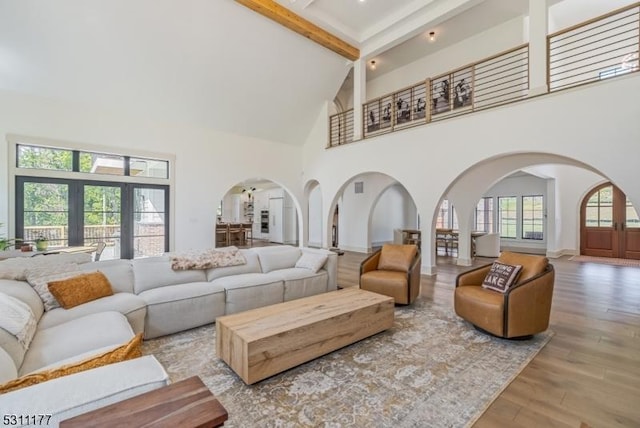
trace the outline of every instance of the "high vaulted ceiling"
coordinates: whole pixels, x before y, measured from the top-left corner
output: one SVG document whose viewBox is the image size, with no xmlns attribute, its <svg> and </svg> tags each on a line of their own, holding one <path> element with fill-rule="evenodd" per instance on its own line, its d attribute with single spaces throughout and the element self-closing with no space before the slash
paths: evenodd
<svg viewBox="0 0 640 428">
<path fill-rule="evenodd" d="M 231 0 L 0 0 L 0 90 L 31 94 L 145 119 L 219 130 L 291 144 L 303 144 L 325 101 L 333 100 L 352 65 L 342 57 Z M 529 0 L 338 0 L 277 0 L 280 4 L 360 48 L 364 59 L 386 54 L 385 62 L 393 68 L 414 60 L 503 21 L 526 13 Z M 563 3 L 580 3 L 582 13 L 591 5 L 607 3 L 607 11 L 633 0 L 563 0 Z M 438 46 L 425 46 L 424 33 L 439 27 L 442 37 Z M 547 0 L 550 5 L 562 0 Z"/>
</svg>

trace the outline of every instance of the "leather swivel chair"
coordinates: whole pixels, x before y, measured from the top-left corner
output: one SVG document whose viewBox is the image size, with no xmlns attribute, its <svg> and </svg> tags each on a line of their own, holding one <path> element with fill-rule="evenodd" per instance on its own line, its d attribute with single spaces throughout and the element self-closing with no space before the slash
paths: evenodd
<svg viewBox="0 0 640 428">
<path fill-rule="evenodd" d="M 405 245 L 385 244 L 381 249 L 370 256 L 360 264 L 360 280 L 359 284 L 361 289 L 393 297 L 396 304 L 412 304 L 420 293 L 420 274 L 421 258 L 420 253 L 416 245 Z"/>
<path fill-rule="evenodd" d="M 482 287 L 483 280 L 491 268 L 491 264 L 457 275 L 454 299 L 454 305 L 456 314 L 472 324 L 478 329 L 499 337 L 511 339 L 526 338 L 548 329 L 554 282 L 554 269 L 546 257 L 507 252 L 503 252 L 497 261 L 510 265 L 522 265 L 522 270 L 515 283 L 503 293 Z"/>
</svg>

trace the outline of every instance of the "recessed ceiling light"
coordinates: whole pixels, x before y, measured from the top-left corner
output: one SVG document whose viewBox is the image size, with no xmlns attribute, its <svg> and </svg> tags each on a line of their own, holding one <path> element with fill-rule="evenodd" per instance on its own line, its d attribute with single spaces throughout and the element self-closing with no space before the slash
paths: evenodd
<svg viewBox="0 0 640 428">
<path fill-rule="evenodd" d="M 429 34 L 429 39 L 431 42 L 435 41 L 435 32 L 433 31 L 432 30 Z"/>
<path fill-rule="evenodd" d="M 370 66 L 371 70 L 375 70 L 376 68 L 376 62 L 375 60 L 371 60 L 370 62 Z"/>
</svg>

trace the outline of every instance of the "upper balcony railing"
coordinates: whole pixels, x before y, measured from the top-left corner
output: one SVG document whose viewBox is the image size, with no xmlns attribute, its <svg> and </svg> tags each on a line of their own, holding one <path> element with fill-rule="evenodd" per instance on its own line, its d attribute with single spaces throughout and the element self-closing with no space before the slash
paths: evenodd
<svg viewBox="0 0 640 428">
<path fill-rule="evenodd" d="M 480 61 L 459 68 L 369 101 L 363 105 L 363 122 L 362 136 L 366 138 L 450 118 L 529 98 L 529 45 L 525 44 Z M 553 34 L 547 37 L 547 50 L 548 60 L 547 79 L 549 92 L 597 81 L 639 70 L 638 55 L 640 48 L 640 3 L 634 4 Z M 353 142 L 353 109 L 330 117 L 329 148 Z"/>
</svg>

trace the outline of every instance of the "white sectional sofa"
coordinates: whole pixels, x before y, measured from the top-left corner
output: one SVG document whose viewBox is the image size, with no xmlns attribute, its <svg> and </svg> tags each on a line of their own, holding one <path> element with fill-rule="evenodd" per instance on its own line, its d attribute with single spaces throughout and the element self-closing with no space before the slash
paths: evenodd
<svg viewBox="0 0 640 428">
<path fill-rule="evenodd" d="M 60 366 L 96 355 L 126 343 L 138 332 L 148 339 L 212 323 L 219 316 L 330 291 L 337 288 L 337 255 L 331 251 L 285 246 L 274 246 L 240 250 L 247 264 L 203 270 L 173 271 L 169 256 L 132 260 L 117 260 L 83 263 L 78 267 L 85 272 L 100 270 L 110 281 L 114 294 L 68 309 L 56 308 L 45 312 L 41 298 L 26 281 L 0 279 L 0 291 L 27 303 L 37 319 L 37 329 L 28 350 L 22 349 L 15 336 L 0 327 L 0 384 L 29 373 Z M 17 414 L 36 413 L 52 414 L 51 423 L 142 393 L 170 383 L 166 372 L 153 356 L 146 356 L 56 379 L 0 395 L 0 407 L 4 412 Z M 295 266 L 304 254 L 327 260 L 318 271 Z"/>
</svg>

